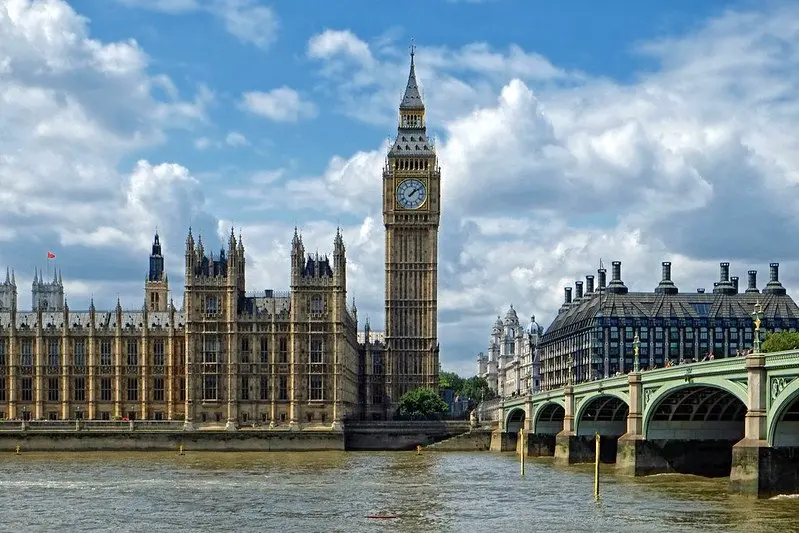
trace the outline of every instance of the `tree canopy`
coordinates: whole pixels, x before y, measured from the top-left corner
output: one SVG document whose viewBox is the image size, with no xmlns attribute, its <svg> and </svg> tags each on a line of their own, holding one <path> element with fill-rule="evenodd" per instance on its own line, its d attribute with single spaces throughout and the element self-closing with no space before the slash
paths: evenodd
<svg viewBox="0 0 799 533">
<path fill-rule="evenodd" d="M 761 346 L 761 350 L 764 352 L 775 352 L 795 349 L 799 349 L 799 332 L 780 331 L 778 332 L 772 332 L 767 334 L 765 339 Z"/>
<path fill-rule="evenodd" d="M 469 398 L 469 409 L 473 409 L 480 401 L 496 398 L 496 393 L 488 387 L 488 383 L 486 379 L 478 376 L 474 376 L 467 378 L 463 378 L 452 372 L 440 372 L 439 376 L 440 388 L 444 389 L 448 388 L 453 390 L 456 396 L 465 397 Z"/>
<path fill-rule="evenodd" d="M 427 388 L 419 388 L 408 391 L 400 398 L 397 408 L 397 412 L 400 418 L 419 420 L 438 419 L 449 411 L 449 406 L 439 396 L 434 390 Z"/>
</svg>

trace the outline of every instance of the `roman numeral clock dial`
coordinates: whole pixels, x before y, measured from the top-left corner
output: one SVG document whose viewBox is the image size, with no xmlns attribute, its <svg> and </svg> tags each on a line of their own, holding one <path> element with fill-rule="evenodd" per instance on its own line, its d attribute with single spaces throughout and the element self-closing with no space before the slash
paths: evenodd
<svg viewBox="0 0 799 533">
<path fill-rule="evenodd" d="M 405 209 L 416 209 L 424 205 L 427 198 L 427 193 L 425 184 L 421 181 L 416 179 L 406 179 L 400 183 L 397 189 L 397 200 L 400 206 Z"/>
</svg>

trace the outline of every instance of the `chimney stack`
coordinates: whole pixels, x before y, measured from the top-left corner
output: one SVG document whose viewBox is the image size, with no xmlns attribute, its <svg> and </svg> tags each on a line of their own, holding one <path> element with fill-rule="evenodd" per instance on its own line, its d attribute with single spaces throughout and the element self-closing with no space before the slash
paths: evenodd
<svg viewBox="0 0 799 533">
<path fill-rule="evenodd" d="M 737 276 L 733 276 L 732 278 L 731 276 L 731 281 L 736 295 L 739 291 L 739 277 Z"/>
<path fill-rule="evenodd" d="M 612 278 L 610 283 L 608 286 L 608 292 L 618 294 L 626 294 L 628 291 L 621 278 L 621 261 L 612 261 Z"/>
<path fill-rule="evenodd" d="M 572 288 L 570 287 L 565 287 L 564 290 L 564 296 L 565 300 L 564 303 L 569 305 L 572 301 Z"/>
<path fill-rule="evenodd" d="M 720 265 L 720 280 L 718 280 L 722 283 L 729 281 L 729 262 L 721 262 Z"/>
<path fill-rule="evenodd" d="M 782 295 L 786 294 L 786 289 L 784 288 L 779 280 L 779 263 L 770 263 L 770 279 L 766 286 L 762 292 L 765 294 L 771 294 Z"/>
<path fill-rule="evenodd" d="M 729 277 L 729 262 L 720 262 L 720 275 L 719 282 L 715 283 L 714 284 L 713 294 L 722 294 L 731 295 L 736 293 Z"/>
<path fill-rule="evenodd" d="M 655 290 L 656 293 L 671 294 L 678 294 L 678 288 L 676 287 L 671 279 L 671 262 L 664 261 L 666 262 L 662 262 L 662 279 L 658 285 Z"/>
<path fill-rule="evenodd" d="M 663 263 L 662 261 L 662 281 L 671 281 L 671 262 L 664 261 Z"/>
<path fill-rule="evenodd" d="M 592 275 L 587 275 L 586 278 L 586 294 L 592 294 L 594 291 L 594 276 Z"/>
<path fill-rule="evenodd" d="M 581 281 L 575 281 L 575 286 L 576 300 L 578 300 L 582 299 L 583 295 L 583 282 Z"/>
<path fill-rule="evenodd" d="M 748 293 L 756 293 L 760 291 L 757 288 L 757 270 L 748 270 L 748 286 L 745 292 Z"/>
<path fill-rule="evenodd" d="M 604 291 L 606 288 L 606 269 L 602 268 L 598 270 L 598 287 L 600 291 Z"/>
</svg>

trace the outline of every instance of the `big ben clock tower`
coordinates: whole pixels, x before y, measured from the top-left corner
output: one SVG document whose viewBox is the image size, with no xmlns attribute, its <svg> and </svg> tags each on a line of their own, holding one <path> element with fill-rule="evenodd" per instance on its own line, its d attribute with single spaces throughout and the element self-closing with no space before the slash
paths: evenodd
<svg viewBox="0 0 799 533">
<path fill-rule="evenodd" d="M 388 402 L 394 407 L 404 392 L 421 387 L 438 389 L 439 351 L 437 336 L 437 278 L 438 236 L 440 213 L 440 171 L 435 150 L 427 135 L 425 109 L 416 79 L 413 48 L 411 48 L 409 77 L 404 95 L 399 107 L 399 123 L 396 138 L 388 153 L 383 175 L 383 213 L 385 228 L 385 298 L 386 314 L 385 390 Z"/>
</svg>

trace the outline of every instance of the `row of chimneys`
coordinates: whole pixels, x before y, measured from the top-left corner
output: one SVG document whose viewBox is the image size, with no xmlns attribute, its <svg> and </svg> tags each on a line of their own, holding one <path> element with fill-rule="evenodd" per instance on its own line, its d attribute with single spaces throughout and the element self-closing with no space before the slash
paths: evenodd
<svg viewBox="0 0 799 533">
<path fill-rule="evenodd" d="M 612 261 L 612 277 L 610 283 L 606 284 L 606 269 L 600 268 L 597 272 L 598 284 L 597 291 L 619 294 L 626 294 L 628 290 L 621 278 L 621 261 Z M 720 280 L 714 283 L 713 294 L 737 294 L 739 290 L 739 278 L 735 276 L 729 277 L 729 262 L 720 262 Z M 654 293 L 671 294 L 678 294 L 678 289 L 671 279 L 671 262 L 662 262 L 662 279 L 655 289 Z M 763 294 L 786 294 L 786 290 L 779 280 L 779 263 L 770 263 L 770 280 L 763 290 Z M 748 270 L 748 286 L 745 293 L 756 293 L 760 292 L 757 287 L 757 270 Z M 595 291 L 593 275 L 587 275 L 585 283 L 585 296 L 592 295 Z M 581 300 L 584 296 L 582 281 L 575 281 L 575 301 Z M 564 305 L 573 303 L 571 287 L 564 287 Z M 705 288 L 698 288 L 697 293 L 705 293 Z"/>
</svg>

